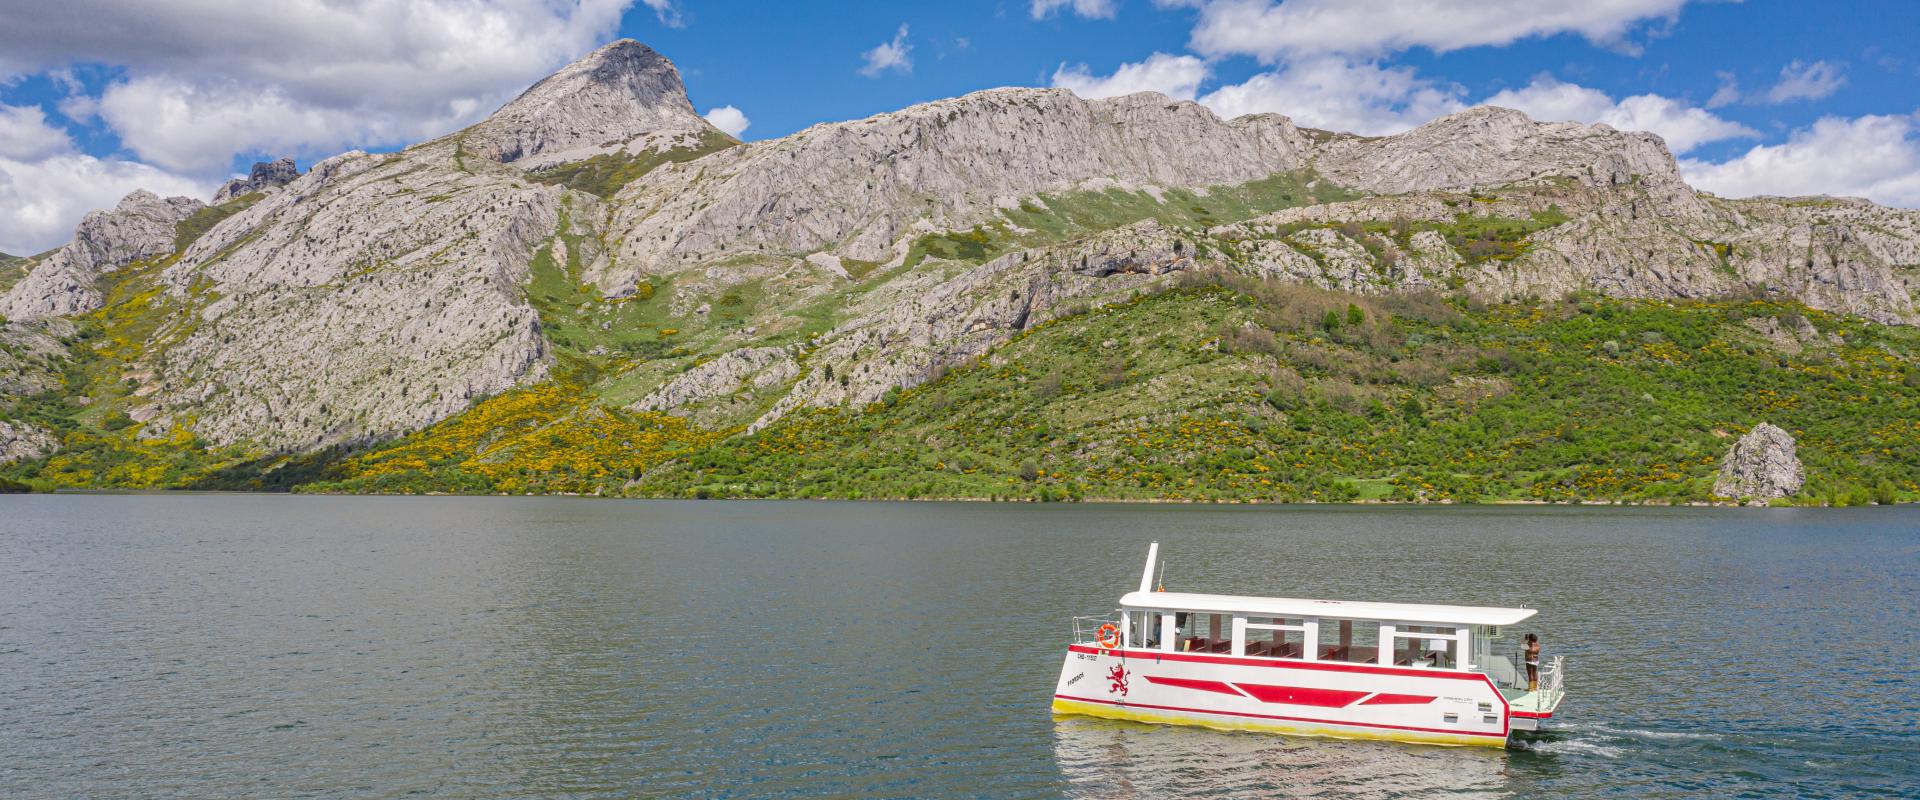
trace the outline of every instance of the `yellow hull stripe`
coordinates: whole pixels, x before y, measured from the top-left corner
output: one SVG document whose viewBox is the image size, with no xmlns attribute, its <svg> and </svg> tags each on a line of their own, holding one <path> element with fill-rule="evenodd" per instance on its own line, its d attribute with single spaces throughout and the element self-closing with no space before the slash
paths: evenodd
<svg viewBox="0 0 1920 800">
<path fill-rule="evenodd" d="M 1248 731 L 1359 740 L 1374 740 L 1457 746 L 1506 747 L 1505 739 L 1495 736 L 1477 736 L 1390 730 L 1361 730 L 1296 722 L 1242 718 L 1221 718 L 1161 710 L 1125 707 L 1055 698 L 1052 703 L 1052 712 L 1147 723 L 1193 726 L 1228 731 Z"/>
</svg>

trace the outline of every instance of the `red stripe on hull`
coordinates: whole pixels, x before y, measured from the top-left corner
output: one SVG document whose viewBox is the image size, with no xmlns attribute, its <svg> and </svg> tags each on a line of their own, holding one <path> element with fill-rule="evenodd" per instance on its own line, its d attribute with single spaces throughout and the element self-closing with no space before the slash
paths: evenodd
<svg viewBox="0 0 1920 800">
<path fill-rule="evenodd" d="M 1541 713 L 1510 710 L 1509 715 L 1516 718 L 1537 719 L 1548 719 L 1553 716 L 1552 712 Z"/>
<path fill-rule="evenodd" d="M 1381 693 L 1365 700 L 1359 705 L 1397 705 L 1428 704 L 1438 698 L 1431 696 L 1427 696 Z"/>
<path fill-rule="evenodd" d="M 1243 697 L 1244 695 L 1225 682 L 1206 680 L 1151 676 L 1144 676 L 1149 683 L 1223 694 L 1236 697 Z"/>
<path fill-rule="evenodd" d="M 1154 660 L 1329 671 L 1382 675 L 1395 675 L 1428 678 L 1485 681 L 1484 675 L 1477 673 L 1437 669 L 1404 668 L 1320 661 L 1313 662 L 1266 659 L 1190 653 L 1172 653 L 1154 650 L 1109 650 L 1083 645 L 1069 645 L 1069 652 L 1114 656 L 1130 659 Z"/>
<path fill-rule="evenodd" d="M 1354 727 L 1399 730 L 1416 732 L 1501 738 L 1507 738 L 1505 733 L 1453 730 L 1348 721 L 1201 709 L 1108 700 L 1056 694 L 1054 698 L 1073 701 L 1115 706 L 1223 716 L 1274 720 Z"/>
<path fill-rule="evenodd" d="M 1349 690 L 1293 687 L 1256 684 L 1236 683 L 1238 687 L 1254 698 L 1264 703 L 1306 706 L 1325 708 L 1343 708 L 1366 696 L 1370 692 Z"/>
</svg>

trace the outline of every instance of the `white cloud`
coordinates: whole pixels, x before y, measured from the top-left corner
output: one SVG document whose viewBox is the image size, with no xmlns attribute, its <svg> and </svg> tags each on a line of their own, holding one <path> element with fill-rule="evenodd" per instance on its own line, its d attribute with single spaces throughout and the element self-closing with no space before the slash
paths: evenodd
<svg viewBox="0 0 1920 800">
<path fill-rule="evenodd" d="M 1680 168 L 1694 186 L 1726 196 L 1827 194 L 1865 197 L 1883 204 L 1912 208 L 1920 207 L 1920 125 L 1913 116 L 1873 115 L 1855 118 L 1825 117 L 1809 128 L 1797 130 L 1782 144 L 1757 146 L 1738 158 L 1717 164 L 1683 159 Z"/>
<path fill-rule="evenodd" d="M 1636 95 L 1616 101 L 1603 92 L 1543 76 L 1518 90 L 1505 90 L 1486 99 L 1485 104 L 1518 109 L 1539 120 L 1605 123 L 1621 130 L 1649 131 L 1661 136 L 1675 154 L 1686 153 L 1701 144 L 1733 138 L 1758 137 L 1759 132 L 1680 101 L 1653 94 Z"/>
<path fill-rule="evenodd" d="M 87 3 L 84 24 L 76 24 L 72 3 L 10 3 L 0 33 L 0 75 L 55 71 L 77 64 L 104 64 L 124 76 L 96 100 L 80 94 L 62 104 L 62 113 L 80 119 L 98 109 L 133 152 L 144 160 L 202 174 L 226 173 L 234 156 L 259 152 L 313 159 L 354 147 L 405 144 L 475 122 L 534 81 L 611 37 L 633 0 L 368 0 L 346 3 L 329 0 L 179 0 L 162 11 L 143 3 Z M 192 131 L 210 121 L 238 126 L 228 131 Z"/>
<path fill-rule="evenodd" d="M 1097 19 L 1111 19 L 1115 17 L 1116 11 L 1113 0 L 1032 0 L 1030 10 L 1033 19 L 1044 19 L 1064 8 L 1070 8 L 1078 16 Z"/>
<path fill-rule="evenodd" d="M 1721 82 L 1715 92 L 1705 104 L 1707 109 L 1715 109 L 1738 102 L 1743 96 L 1738 84 L 1737 79 L 1733 73 L 1724 71 L 1715 73 Z"/>
<path fill-rule="evenodd" d="M 643 0 L 643 4 L 654 11 L 660 23 L 669 28 L 683 28 L 685 24 L 684 16 L 679 7 L 677 0 Z"/>
<path fill-rule="evenodd" d="M 99 113 L 119 134 L 124 145 L 146 161 L 167 169 L 205 175 L 222 174 L 229 170 L 233 154 L 256 151 L 274 154 L 310 152 L 315 143 L 330 142 L 343 147 L 362 142 L 402 142 L 423 139 L 458 127 L 476 112 L 492 110 L 473 102 L 444 105 L 437 116 L 424 115 L 363 117 L 353 110 L 302 103 L 280 88 L 186 81 L 164 76 L 138 77 L 109 87 L 99 101 Z"/>
<path fill-rule="evenodd" d="M 1069 89 L 1081 97 L 1091 99 L 1123 95 L 1143 91 L 1154 91 L 1179 100 L 1191 100 L 1196 96 L 1199 86 L 1210 74 L 1210 67 L 1201 59 L 1187 55 L 1176 56 L 1156 52 L 1143 62 L 1123 64 L 1111 76 L 1094 76 L 1085 63 L 1069 67 L 1063 64 L 1055 70 L 1051 85 Z"/>
<path fill-rule="evenodd" d="M 0 104 L 0 158 L 19 160 L 33 160 L 72 149 L 71 137 L 63 130 L 47 124 L 44 110 L 37 106 L 15 106 Z"/>
<path fill-rule="evenodd" d="M 1524 38 L 1573 33 L 1603 45 L 1624 46 L 1626 35 L 1648 20 L 1674 19 L 1688 0 L 1586 0 L 1577 3 L 1530 0 L 1285 0 L 1205 0 L 1190 45 L 1202 55 L 1254 55 L 1266 63 L 1332 53 L 1366 59 L 1420 46 L 1439 52 L 1486 45 L 1503 45 Z"/>
<path fill-rule="evenodd" d="M 903 23 L 892 40 L 881 44 L 863 53 L 865 64 L 858 72 L 868 77 L 878 77 L 889 70 L 907 74 L 911 73 L 912 67 L 911 55 L 912 45 L 907 42 L 908 26 Z"/>
<path fill-rule="evenodd" d="M 1781 69 L 1779 82 L 1767 92 L 1766 98 L 1768 102 L 1778 104 L 1802 100 L 1818 100 L 1833 95 L 1846 81 L 1838 67 L 1825 61 L 1808 63 L 1796 60 Z"/>
<path fill-rule="evenodd" d="M 90 210 L 113 207 L 123 196 L 137 189 L 146 189 L 165 196 L 184 195 L 204 199 L 212 192 L 212 184 L 174 175 L 146 165 L 122 160 L 101 159 L 68 151 L 32 161 L 0 157 L 0 251 L 22 256 L 40 253 L 70 240 L 74 226 Z"/>
<path fill-rule="evenodd" d="M 1200 98 L 1200 102 L 1227 118 L 1253 113 L 1270 112 L 1284 114 L 1303 126 L 1370 135 L 1395 133 L 1424 123 L 1438 116 L 1463 110 L 1460 86 L 1437 83 L 1418 77 L 1412 68 L 1350 63 L 1338 58 L 1319 58 L 1289 65 L 1282 70 L 1258 74 L 1243 83 L 1225 86 Z"/>
<path fill-rule="evenodd" d="M 709 123 L 733 137 L 738 138 L 750 125 L 750 120 L 742 111 L 731 105 L 727 105 L 711 109 L 705 113 L 704 117 Z"/>
</svg>

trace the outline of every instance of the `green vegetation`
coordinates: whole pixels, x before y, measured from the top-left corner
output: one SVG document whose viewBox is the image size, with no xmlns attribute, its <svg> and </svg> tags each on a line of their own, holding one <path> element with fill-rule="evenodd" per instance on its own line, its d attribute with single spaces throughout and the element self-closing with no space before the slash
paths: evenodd
<svg viewBox="0 0 1920 800">
<path fill-rule="evenodd" d="M 611 197 L 626 185 L 665 164 L 687 162 L 740 144 L 737 140 L 717 131 L 704 131 L 696 146 L 635 154 L 622 151 L 594 156 L 585 160 L 561 165 L 531 174 L 531 179 L 542 183 L 556 184 L 604 197 Z"/>
<path fill-rule="evenodd" d="M 318 481 L 302 486 L 300 490 L 403 493 L 448 492 L 483 493 L 598 493 L 641 478 L 647 470 L 686 449 L 709 443 L 723 434 L 696 430 L 677 417 L 660 414 L 631 414 L 594 405 L 589 394 L 578 385 L 546 384 L 485 400 L 465 413 L 342 464 L 339 479 Z"/>
<path fill-rule="evenodd" d="M 1410 501 L 1612 501 L 1657 503 L 1707 501 L 1720 457 L 1735 437 L 1764 419 L 1797 435 L 1809 482 L 1798 502 L 1844 504 L 1920 496 L 1920 379 L 1920 332 L 1866 324 L 1778 303 L 1733 301 L 1663 304 L 1578 298 L 1564 303 L 1481 308 L 1428 296 L 1364 298 L 1236 279 L 1218 279 L 1042 325 L 999 350 L 995 358 L 862 410 L 802 411 L 753 436 L 730 438 L 659 469 L 630 492 L 679 496 L 1336 501 L 1376 498 Z M 1770 349 L 1739 321 L 1748 316 L 1797 314 L 1845 337 L 1846 345 L 1788 356 Z"/>
<path fill-rule="evenodd" d="M 255 192 L 235 198 L 219 205 L 201 208 L 176 225 L 175 240 L 175 253 L 183 253 L 204 234 L 220 222 L 247 209 L 263 198 L 264 194 Z"/>
<path fill-rule="evenodd" d="M 1403 250 L 1410 249 L 1412 236 L 1421 231 L 1436 231 L 1470 264 L 1512 261 L 1527 252 L 1529 236 L 1564 223 L 1568 219 L 1557 206 L 1524 219 L 1458 213 L 1450 222 L 1415 221 L 1405 219 L 1340 223 L 1298 222 L 1274 226 L 1270 234 L 1262 230 L 1263 238 L 1288 238 L 1301 231 L 1311 229 L 1334 229 L 1361 244 L 1378 260 L 1386 252 L 1382 242 L 1390 238 Z M 1312 248 L 1295 242 L 1297 248 L 1312 255 Z"/>
<path fill-rule="evenodd" d="M 563 208 L 557 234 L 534 253 L 526 296 L 540 316 L 544 334 L 556 349 L 562 378 L 585 385 L 619 362 L 661 357 L 671 349 L 667 305 L 672 290 L 668 284 L 640 283 L 631 296 L 608 300 L 598 288 L 582 281 L 582 252 L 588 241 L 572 231 L 570 208 Z"/>
<path fill-rule="evenodd" d="M 911 266 L 930 256 L 979 263 L 1013 250 L 1074 240 L 1097 232 L 1149 219 L 1178 227 L 1203 228 L 1241 221 L 1285 208 L 1353 199 L 1360 196 L 1317 176 L 1310 169 L 1280 174 L 1241 185 L 1213 187 L 1204 192 L 1175 189 L 1153 193 L 1115 189 L 1046 194 L 1000 212 L 1000 219 L 968 230 L 927 235 L 914 242 L 906 262 Z"/>
<path fill-rule="evenodd" d="M 243 447 L 213 447 L 197 438 L 182 421 L 155 431 L 133 419 L 143 401 L 134 394 L 139 385 L 126 377 L 139 357 L 156 343 L 187 334 L 193 317 L 158 284 L 159 273 L 172 259 L 136 263 L 101 278 L 107 297 L 105 308 L 77 319 L 60 387 L 40 395 L 11 398 L 0 408 L 0 418 L 28 421 L 49 429 L 61 440 L 61 448 L 50 456 L 0 467 L 0 480 L 11 480 L 42 490 L 62 488 L 213 488 L 212 477 L 259 456 Z M 262 486 L 260 470 L 250 477 L 253 486 Z M 267 463 L 280 463 L 290 460 L 282 456 Z"/>
</svg>

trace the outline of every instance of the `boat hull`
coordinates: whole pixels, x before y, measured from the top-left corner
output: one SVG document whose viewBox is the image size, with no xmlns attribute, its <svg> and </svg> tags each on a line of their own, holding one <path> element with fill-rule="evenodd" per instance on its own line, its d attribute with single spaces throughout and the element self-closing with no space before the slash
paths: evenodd
<svg viewBox="0 0 1920 800">
<path fill-rule="evenodd" d="M 1052 702 L 1053 712 L 1141 722 L 1336 738 L 1384 740 L 1442 745 L 1504 747 L 1511 729 L 1507 703 L 1489 679 L 1480 673 L 1323 662 L 1248 658 L 1074 645 L 1069 648 Z"/>
</svg>

